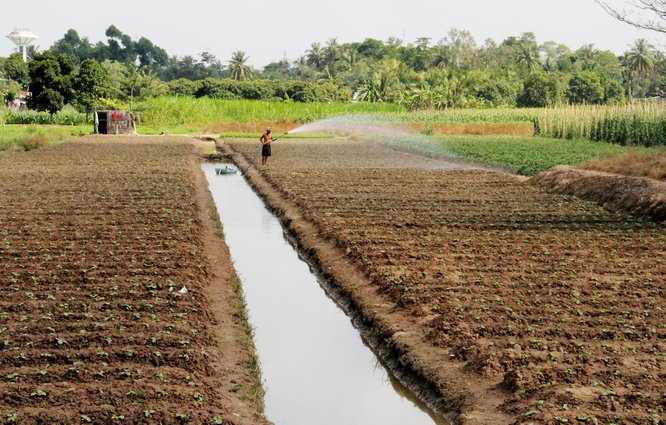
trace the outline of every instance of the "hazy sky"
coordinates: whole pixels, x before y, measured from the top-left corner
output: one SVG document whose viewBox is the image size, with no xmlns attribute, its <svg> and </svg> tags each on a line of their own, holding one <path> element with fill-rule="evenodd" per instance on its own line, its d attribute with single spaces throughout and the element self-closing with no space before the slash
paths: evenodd
<svg viewBox="0 0 666 425">
<path fill-rule="evenodd" d="M 412 43 L 419 37 L 430 37 L 433 43 L 443 38 L 450 28 L 469 30 L 480 45 L 488 37 L 500 42 L 508 36 L 532 31 L 540 42 L 553 40 L 575 49 L 586 43 L 594 43 L 597 48 L 622 53 L 636 38 L 646 38 L 656 45 L 666 40 L 666 35 L 637 30 L 610 17 L 592 0 L 333 0 L 322 2 L 311 0 L 254 0 L 236 1 L 192 0 L 174 2 L 161 0 L 138 0 L 98 2 L 87 0 L 42 0 L 18 1 L 2 0 L 0 11 L 0 31 L 9 34 L 15 27 L 32 29 L 40 38 L 35 44 L 42 49 L 48 48 L 72 27 L 95 43 L 106 38 L 103 33 L 112 24 L 133 37 L 146 37 L 172 55 L 182 56 L 188 54 L 196 57 L 207 50 L 226 63 L 234 50 L 244 50 L 253 66 L 260 67 L 285 57 L 292 60 L 303 54 L 313 41 L 325 42 L 333 36 L 341 43 L 373 38 L 385 40 L 393 36 Z M 0 41 L 0 57 L 13 52 L 13 43 L 4 37 Z M 624 0 L 610 0 L 613 4 L 622 5 Z"/>
</svg>

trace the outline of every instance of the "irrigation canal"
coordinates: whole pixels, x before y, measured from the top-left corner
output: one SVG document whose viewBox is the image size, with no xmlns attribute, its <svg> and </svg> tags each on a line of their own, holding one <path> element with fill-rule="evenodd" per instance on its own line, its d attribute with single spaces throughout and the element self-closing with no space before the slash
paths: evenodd
<svg viewBox="0 0 666 425">
<path fill-rule="evenodd" d="M 387 370 L 365 343 L 346 315 L 325 292 L 308 266 L 284 237 L 282 225 L 252 189 L 240 173 L 228 175 L 216 175 L 214 168 L 220 164 L 203 163 L 203 169 L 224 228 L 224 232 L 234 265 L 243 285 L 251 323 L 255 330 L 254 342 L 259 356 L 265 389 L 265 413 L 268 419 L 279 425 L 319 424 L 352 425 L 380 424 L 387 425 L 446 424 L 445 420 L 432 413 L 415 399 Z"/>
</svg>

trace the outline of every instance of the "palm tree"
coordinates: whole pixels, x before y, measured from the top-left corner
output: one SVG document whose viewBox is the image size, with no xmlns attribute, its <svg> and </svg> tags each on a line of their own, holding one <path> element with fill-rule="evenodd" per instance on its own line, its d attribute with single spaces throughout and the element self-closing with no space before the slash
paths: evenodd
<svg viewBox="0 0 666 425">
<path fill-rule="evenodd" d="M 293 62 L 293 66 L 296 68 L 296 73 L 298 77 L 304 79 L 312 73 L 312 69 L 308 65 L 306 56 L 300 56 Z"/>
<path fill-rule="evenodd" d="M 518 63 L 522 63 L 525 67 L 529 73 L 536 71 L 540 68 L 539 55 L 535 50 L 533 45 L 528 43 L 523 43 L 520 47 L 517 58 Z"/>
<path fill-rule="evenodd" d="M 249 57 L 242 51 L 234 51 L 232 54 L 232 58 L 228 61 L 229 65 L 229 69 L 231 74 L 231 78 L 235 80 L 242 81 L 251 79 L 253 72 L 251 67 L 246 64 Z"/>
<path fill-rule="evenodd" d="M 626 74 L 629 84 L 629 90 L 628 94 L 630 99 L 633 99 L 635 84 L 638 84 L 641 78 L 652 74 L 655 65 L 653 57 L 650 50 L 653 49 L 644 38 L 636 40 L 632 49 L 626 54 L 624 59 L 626 68 Z"/>
<path fill-rule="evenodd" d="M 645 39 L 636 40 L 632 49 L 627 53 L 627 64 L 630 72 L 638 76 L 649 76 L 654 71 L 654 60 L 651 51 L 651 47 Z"/>
<path fill-rule="evenodd" d="M 325 55 L 320 43 L 316 42 L 311 44 L 311 48 L 306 51 L 307 64 L 315 67 L 316 70 L 321 71 L 323 68 L 324 63 Z"/>
<path fill-rule="evenodd" d="M 359 56 L 356 50 L 352 48 L 349 48 L 342 52 L 341 56 L 341 60 L 345 71 L 353 71 L 357 64 L 359 60 Z"/>
<path fill-rule="evenodd" d="M 335 64 L 336 60 L 337 60 L 341 50 L 341 46 L 338 42 L 336 37 L 331 37 L 327 42 L 325 50 L 325 59 L 328 66 L 331 67 Z"/>
<path fill-rule="evenodd" d="M 579 69 L 584 70 L 590 70 L 594 69 L 595 65 L 595 58 L 599 52 L 591 42 L 580 47 L 575 53 L 578 59 L 578 63 L 581 65 Z"/>
</svg>

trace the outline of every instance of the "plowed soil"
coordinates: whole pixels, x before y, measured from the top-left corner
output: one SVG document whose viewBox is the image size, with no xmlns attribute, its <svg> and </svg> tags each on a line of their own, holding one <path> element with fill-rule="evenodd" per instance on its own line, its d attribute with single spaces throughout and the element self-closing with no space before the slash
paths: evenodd
<svg viewBox="0 0 666 425">
<path fill-rule="evenodd" d="M 302 239 L 305 249 L 317 250 L 316 240 L 331 243 L 350 265 L 364 274 L 366 286 L 378 292 L 380 299 L 371 299 L 362 289 L 351 291 L 375 323 L 393 323 L 394 341 L 413 334 L 403 347 L 444 391 L 459 391 L 464 400 L 457 408 L 459 423 L 663 423 L 666 407 L 666 312 L 666 230 L 663 225 L 619 213 L 611 213 L 593 203 L 562 195 L 550 194 L 512 175 L 478 170 L 461 170 L 368 143 L 340 140 L 283 140 L 276 142 L 268 166 L 258 165 L 258 141 L 226 141 L 250 163 L 249 176 L 256 168 L 261 174 L 254 183 L 280 212 L 293 205 L 316 230 L 314 239 Z M 289 224 L 298 233 L 299 223 Z"/>
<path fill-rule="evenodd" d="M 0 158 L 0 365 L 0 416 L 2 423 L 258 423 L 257 406 L 241 399 L 242 389 L 252 385 L 252 376 L 240 363 L 251 353 L 237 342 L 244 332 L 234 304 L 233 275 L 225 246 L 215 233 L 205 181 L 194 155 L 194 144 L 184 138 L 91 138 Z"/>
</svg>

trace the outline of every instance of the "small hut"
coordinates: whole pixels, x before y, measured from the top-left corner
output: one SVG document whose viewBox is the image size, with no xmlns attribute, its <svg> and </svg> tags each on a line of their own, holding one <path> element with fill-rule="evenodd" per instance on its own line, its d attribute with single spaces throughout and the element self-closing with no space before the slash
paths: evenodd
<svg viewBox="0 0 666 425">
<path fill-rule="evenodd" d="M 94 130 L 95 134 L 130 134 L 134 132 L 134 122 L 132 113 L 128 111 L 112 110 L 96 110 L 94 118 Z"/>
</svg>

